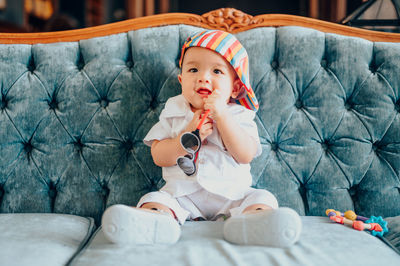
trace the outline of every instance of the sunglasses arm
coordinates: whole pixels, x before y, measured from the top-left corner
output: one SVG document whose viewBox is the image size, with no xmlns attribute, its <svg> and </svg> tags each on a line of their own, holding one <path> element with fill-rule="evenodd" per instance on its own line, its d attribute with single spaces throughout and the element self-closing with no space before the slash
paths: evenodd
<svg viewBox="0 0 400 266">
<path fill-rule="evenodd" d="M 196 129 L 199 130 L 200 130 L 205 120 L 208 116 L 210 112 L 209 108 L 208 110 L 206 110 L 203 116 Z"/>
</svg>

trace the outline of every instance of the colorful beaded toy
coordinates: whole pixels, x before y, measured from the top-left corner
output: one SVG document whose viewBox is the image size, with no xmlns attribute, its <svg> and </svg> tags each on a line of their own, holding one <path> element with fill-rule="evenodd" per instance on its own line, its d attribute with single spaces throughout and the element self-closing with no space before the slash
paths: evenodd
<svg viewBox="0 0 400 266">
<path fill-rule="evenodd" d="M 361 231 L 365 230 L 369 230 L 372 235 L 382 237 L 387 231 L 388 233 L 387 222 L 380 216 L 376 217 L 372 215 L 370 219 L 362 216 L 355 215 L 354 211 L 349 210 L 344 213 L 342 213 L 333 209 L 327 209 L 326 214 L 330 219 L 338 223 L 348 225 L 357 230 Z"/>
</svg>

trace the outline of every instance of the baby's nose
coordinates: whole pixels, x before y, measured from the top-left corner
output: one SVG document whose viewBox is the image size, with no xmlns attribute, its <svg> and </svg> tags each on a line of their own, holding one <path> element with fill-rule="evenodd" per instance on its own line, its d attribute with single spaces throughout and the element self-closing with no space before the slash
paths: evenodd
<svg viewBox="0 0 400 266">
<path fill-rule="evenodd" d="M 203 83 L 201 82 L 209 83 L 210 81 L 209 77 L 204 75 L 203 75 L 198 78 L 198 82 Z"/>
</svg>

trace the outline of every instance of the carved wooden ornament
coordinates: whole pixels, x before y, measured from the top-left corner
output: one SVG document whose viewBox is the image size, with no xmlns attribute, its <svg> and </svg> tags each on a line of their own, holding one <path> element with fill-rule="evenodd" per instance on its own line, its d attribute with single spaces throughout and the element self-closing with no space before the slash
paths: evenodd
<svg viewBox="0 0 400 266">
<path fill-rule="evenodd" d="M 261 19 L 254 18 L 254 17 L 239 10 L 232 8 L 223 8 L 206 13 L 201 16 L 201 22 L 210 26 L 217 29 L 224 30 L 230 32 L 234 31 L 234 30 L 242 27 L 260 23 Z"/>
</svg>

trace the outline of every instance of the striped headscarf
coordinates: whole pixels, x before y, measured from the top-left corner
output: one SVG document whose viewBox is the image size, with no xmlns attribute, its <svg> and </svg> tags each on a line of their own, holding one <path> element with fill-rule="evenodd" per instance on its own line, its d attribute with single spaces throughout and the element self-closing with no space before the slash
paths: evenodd
<svg viewBox="0 0 400 266">
<path fill-rule="evenodd" d="M 244 93 L 235 100 L 235 102 L 251 110 L 257 111 L 259 106 L 253 90 L 250 84 L 249 75 L 249 62 L 247 53 L 245 49 L 235 36 L 226 32 L 218 30 L 207 30 L 188 38 L 182 47 L 179 65 L 181 67 L 186 50 L 191 47 L 201 47 L 209 49 L 219 53 L 221 55 L 229 62 L 237 74 L 242 83 Z"/>
</svg>

